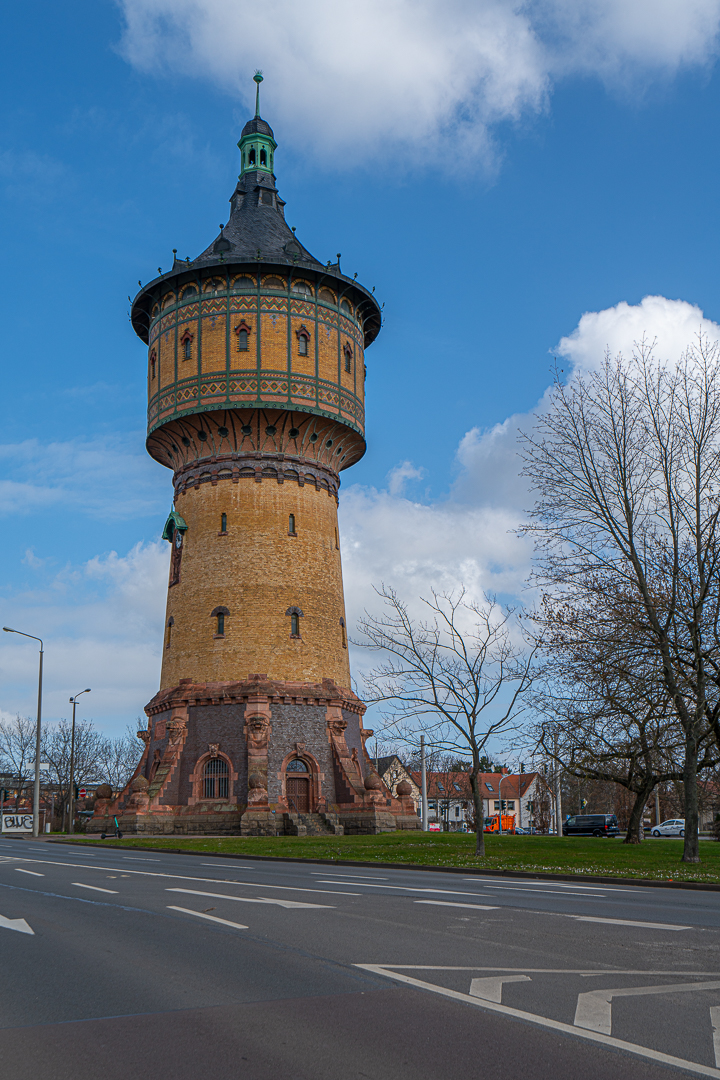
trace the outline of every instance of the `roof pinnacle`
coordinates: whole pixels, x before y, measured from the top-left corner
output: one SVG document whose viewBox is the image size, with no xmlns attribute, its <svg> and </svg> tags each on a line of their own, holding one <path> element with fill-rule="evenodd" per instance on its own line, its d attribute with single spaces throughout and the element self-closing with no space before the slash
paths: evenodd
<svg viewBox="0 0 720 1080">
<path fill-rule="evenodd" d="M 255 117 L 260 117 L 259 104 L 259 94 L 260 84 L 263 80 L 263 75 L 262 71 L 258 69 L 254 74 L 253 79 L 256 83 L 256 102 Z"/>
</svg>

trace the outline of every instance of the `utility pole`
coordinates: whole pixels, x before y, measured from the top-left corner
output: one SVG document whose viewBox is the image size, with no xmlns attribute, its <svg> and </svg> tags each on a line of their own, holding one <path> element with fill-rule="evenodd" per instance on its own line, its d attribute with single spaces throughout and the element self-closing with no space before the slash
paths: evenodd
<svg viewBox="0 0 720 1080">
<path fill-rule="evenodd" d="M 35 763 L 33 797 L 33 835 L 36 839 L 39 835 L 40 817 L 39 809 L 40 801 L 40 765 L 41 743 L 41 721 L 42 703 L 44 647 L 42 639 L 8 627 L 3 627 L 3 631 L 17 634 L 39 642 L 39 654 L 38 693 L 37 706 Z M 16 810 L 18 801 L 16 797 Z"/>
<path fill-rule="evenodd" d="M 422 824 L 422 831 L 428 831 L 428 814 L 427 791 L 426 761 L 425 752 L 425 737 L 423 733 L 420 738 L 421 754 L 421 802 Z"/>
<path fill-rule="evenodd" d="M 554 767 L 555 816 L 556 835 L 562 837 L 563 833 L 562 814 L 562 805 L 560 775 L 560 767 L 557 759 L 558 749 L 557 729 L 554 734 L 554 752 L 555 756 Z"/>
</svg>

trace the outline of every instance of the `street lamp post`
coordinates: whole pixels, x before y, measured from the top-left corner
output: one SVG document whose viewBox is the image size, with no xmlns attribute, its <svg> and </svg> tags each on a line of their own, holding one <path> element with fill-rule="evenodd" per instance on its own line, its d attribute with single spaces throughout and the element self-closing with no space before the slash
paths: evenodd
<svg viewBox="0 0 720 1080">
<path fill-rule="evenodd" d="M 73 706 L 72 718 L 71 737 L 70 774 L 68 807 L 69 809 L 69 815 L 68 832 L 72 834 L 74 831 L 74 818 L 73 814 L 74 804 L 74 763 L 75 741 L 75 720 L 77 699 L 83 694 L 91 691 L 87 688 L 69 699 L 69 703 Z"/>
<path fill-rule="evenodd" d="M 502 800 L 502 783 L 504 779 L 506 779 L 509 774 L 502 773 L 498 786 L 499 788 L 498 794 L 499 798 L 499 813 L 498 832 L 500 835 L 503 831 L 502 822 L 503 809 Z"/>
<path fill-rule="evenodd" d="M 421 754 L 421 810 L 422 832 L 428 832 L 428 813 L 427 790 L 426 755 L 425 754 L 425 737 L 423 733 L 420 738 Z"/>
<path fill-rule="evenodd" d="M 42 700 L 43 666 L 44 649 L 42 639 L 8 627 L 3 627 L 3 631 L 17 634 L 40 642 L 39 659 L 38 692 L 36 728 L 35 765 L 33 796 L 33 836 L 37 838 L 39 834 L 40 804 L 40 767 L 41 745 L 41 722 Z"/>
</svg>

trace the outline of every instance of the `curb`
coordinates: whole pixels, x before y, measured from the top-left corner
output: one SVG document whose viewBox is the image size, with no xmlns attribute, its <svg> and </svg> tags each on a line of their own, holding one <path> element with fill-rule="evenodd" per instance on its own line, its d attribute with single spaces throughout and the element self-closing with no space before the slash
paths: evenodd
<svg viewBox="0 0 720 1080">
<path fill-rule="evenodd" d="M 493 870 L 473 867 L 444 867 L 402 863 L 374 862 L 344 859 L 307 858 L 287 856 L 248 855 L 244 854 L 192 851 L 184 849 L 133 845 L 132 850 L 141 850 L 153 852 L 230 859 L 294 863 L 304 863 L 334 866 L 350 866 L 433 872 L 494 877 L 503 877 L 543 881 L 590 882 L 601 884 L 621 884 L 634 886 L 720 892 L 720 884 L 656 879 L 644 879 L 573 874 L 557 874 L 498 869 Z M 68 846 L 88 847 L 88 842 L 54 839 L 46 842 Z M 112 844 L 106 850 L 120 850 L 122 845 Z"/>
</svg>

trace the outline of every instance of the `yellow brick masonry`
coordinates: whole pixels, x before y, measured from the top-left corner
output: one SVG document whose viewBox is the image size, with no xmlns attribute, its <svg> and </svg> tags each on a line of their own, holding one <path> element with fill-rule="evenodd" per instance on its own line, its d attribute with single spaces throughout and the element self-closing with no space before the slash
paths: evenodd
<svg viewBox="0 0 720 1080">
<path fill-rule="evenodd" d="M 169 645 L 163 649 L 161 689 L 175 686 L 183 678 L 224 682 L 245 679 L 250 673 L 261 672 L 276 680 L 318 682 L 328 677 L 342 687 L 350 688 L 348 652 L 339 619 L 345 619 L 340 552 L 336 546 L 337 508 L 334 496 L 313 486 L 241 479 L 236 483 L 224 478 L 214 486 L 207 482 L 180 495 L 175 506 L 187 524 L 182 557 L 180 582 L 169 589 L 166 619 L 174 618 Z M 302 610 L 299 640 L 290 637 L 291 621 L 285 611 L 294 605 Z M 224 639 L 215 637 L 217 623 L 210 613 L 219 605 L 227 608 Z M 289 514 L 295 515 L 297 536 L 288 536 Z M 222 513 L 227 514 L 227 535 L 220 535 Z"/>
</svg>

